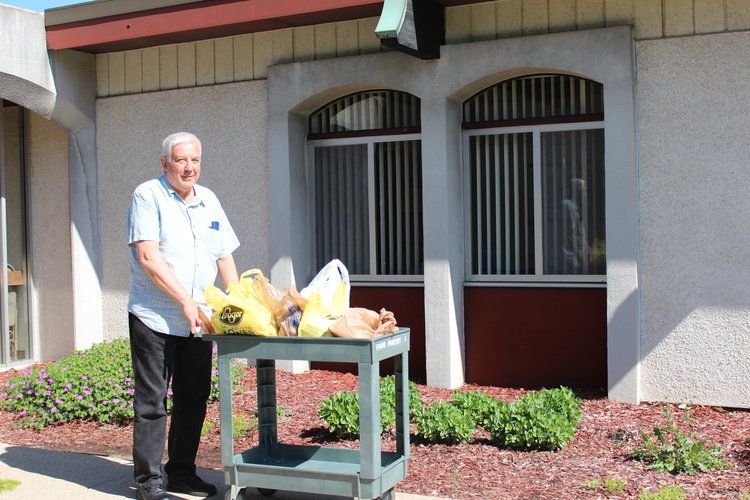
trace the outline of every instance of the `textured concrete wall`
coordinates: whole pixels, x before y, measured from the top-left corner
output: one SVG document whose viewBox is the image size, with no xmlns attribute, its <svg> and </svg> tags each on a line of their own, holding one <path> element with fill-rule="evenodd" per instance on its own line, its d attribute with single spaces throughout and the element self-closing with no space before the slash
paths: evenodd
<svg viewBox="0 0 750 500">
<path fill-rule="evenodd" d="M 173 131 L 186 130 L 194 133 L 203 141 L 203 169 L 200 183 L 212 189 L 218 196 L 241 242 L 241 246 L 234 255 L 240 272 L 257 266 L 269 273 L 269 234 L 268 211 L 269 195 L 266 150 L 267 93 L 265 81 L 211 86 L 101 99 L 97 103 L 97 134 L 103 277 L 103 321 L 106 339 L 127 334 L 127 296 L 129 281 L 129 253 L 127 245 L 127 213 L 133 189 L 141 182 L 162 175 L 159 160 L 162 139 Z"/>
<path fill-rule="evenodd" d="M 51 116 L 55 105 L 55 87 L 46 49 L 46 37 L 43 14 L 0 4 L 0 97 L 7 99 L 24 106 L 45 117 Z"/>
<path fill-rule="evenodd" d="M 419 96 L 422 110 L 422 145 L 424 172 L 425 326 L 428 384 L 454 388 L 463 382 L 463 342 L 464 218 L 462 170 L 459 149 L 460 103 L 485 86 L 523 74 L 547 71 L 584 75 L 604 84 L 605 116 L 606 185 L 608 339 L 612 354 L 609 361 L 609 396 L 618 400 L 638 400 L 637 221 L 637 175 L 635 155 L 632 49 L 632 35 L 629 27 L 610 28 L 444 46 L 439 61 L 419 62 L 401 53 L 372 54 L 337 60 L 313 61 L 275 66 L 269 69 L 269 161 L 272 165 L 271 188 L 278 192 L 271 204 L 273 277 L 283 283 L 306 276 L 297 266 L 306 269 L 310 245 L 304 228 L 308 223 L 304 192 L 289 192 L 290 179 L 297 184 L 304 170 L 303 158 L 306 136 L 304 117 L 319 106 L 341 95 L 368 88 L 395 88 Z"/>
<path fill-rule="evenodd" d="M 53 123 L 33 113 L 29 113 L 28 131 L 29 135 L 27 175 L 30 175 L 30 191 L 31 243 L 34 287 L 36 291 L 36 302 L 33 307 L 36 312 L 35 324 L 37 341 L 35 355 L 40 360 L 54 360 L 71 353 L 74 349 L 73 318 L 73 298 L 71 241 L 68 182 L 68 134 Z"/>
<path fill-rule="evenodd" d="M 745 62 L 750 51 L 750 32 L 742 32 L 638 42 L 637 49 L 641 224 L 641 263 L 642 395 L 644 400 L 689 402 L 750 408 L 750 305 L 750 248 L 746 242 L 750 229 L 750 201 L 747 188 L 750 184 L 750 95 L 747 91 L 750 68 Z"/>
</svg>

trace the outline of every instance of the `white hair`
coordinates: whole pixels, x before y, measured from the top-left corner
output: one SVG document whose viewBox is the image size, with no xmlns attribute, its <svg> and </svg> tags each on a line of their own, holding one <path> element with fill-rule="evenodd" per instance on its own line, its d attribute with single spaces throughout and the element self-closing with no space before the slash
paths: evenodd
<svg viewBox="0 0 750 500">
<path fill-rule="evenodd" d="M 202 149 L 200 140 L 193 134 L 186 132 L 178 132 L 170 135 L 165 138 L 162 144 L 162 156 L 166 158 L 171 158 L 172 152 L 177 145 L 195 142 L 198 146 L 200 155 Z"/>
</svg>

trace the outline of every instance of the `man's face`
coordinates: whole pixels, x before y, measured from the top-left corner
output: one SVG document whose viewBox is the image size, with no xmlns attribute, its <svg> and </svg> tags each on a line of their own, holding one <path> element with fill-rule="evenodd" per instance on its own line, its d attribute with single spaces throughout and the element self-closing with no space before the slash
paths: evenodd
<svg viewBox="0 0 750 500">
<path fill-rule="evenodd" d="M 162 163 L 165 175 L 169 183 L 183 198 L 189 194 L 200 177 L 201 167 L 200 146 L 195 142 L 184 143 L 179 144 L 173 148 L 171 158 L 162 157 Z"/>
</svg>

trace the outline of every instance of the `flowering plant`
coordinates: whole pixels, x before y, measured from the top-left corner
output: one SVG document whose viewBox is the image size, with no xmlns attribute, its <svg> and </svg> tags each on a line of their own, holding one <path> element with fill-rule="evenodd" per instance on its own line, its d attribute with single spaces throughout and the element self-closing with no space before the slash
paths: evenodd
<svg viewBox="0 0 750 500">
<path fill-rule="evenodd" d="M 19 375 L 11 377 L 0 391 L 0 409 L 14 412 L 20 417 L 23 425 L 39 428 L 56 423 L 66 422 L 78 419 L 93 420 L 108 423 L 126 423 L 133 419 L 133 396 L 135 392 L 129 342 L 126 337 L 109 342 L 101 343 L 85 350 L 79 351 L 54 363 L 35 366 L 22 370 Z M 214 356 L 212 374 L 210 402 L 218 399 L 218 373 Z M 243 372 L 239 363 L 232 363 L 232 385 L 236 384 Z M 171 385 L 167 392 L 168 408 L 171 408 Z"/>
</svg>

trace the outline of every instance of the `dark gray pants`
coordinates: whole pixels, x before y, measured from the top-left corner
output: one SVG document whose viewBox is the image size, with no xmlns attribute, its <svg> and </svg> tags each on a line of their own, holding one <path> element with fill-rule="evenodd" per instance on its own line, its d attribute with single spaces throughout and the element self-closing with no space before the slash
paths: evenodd
<svg viewBox="0 0 750 500">
<path fill-rule="evenodd" d="M 133 444 L 134 477 L 138 485 L 151 481 L 162 481 L 160 467 L 166 435 L 166 395 L 170 377 L 172 378 L 173 406 L 168 438 L 168 460 L 163 470 L 171 480 L 179 480 L 195 472 L 195 460 L 206 410 L 206 403 L 210 393 L 212 344 L 195 337 L 181 337 L 155 332 L 142 323 L 135 315 L 129 314 L 130 341 L 134 375 L 134 421 Z"/>
</svg>

